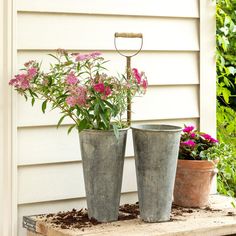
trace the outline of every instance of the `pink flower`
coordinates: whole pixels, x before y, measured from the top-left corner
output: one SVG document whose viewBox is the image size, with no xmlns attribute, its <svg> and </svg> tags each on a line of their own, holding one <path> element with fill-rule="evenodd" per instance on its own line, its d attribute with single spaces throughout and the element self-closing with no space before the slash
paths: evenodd
<svg viewBox="0 0 236 236">
<path fill-rule="evenodd" d="M 135 68 L 133 68 L 132 71 L 133 75 L 135 78 L 138 84 L 142 83 L 141 82 L 141 76 L 137 69 Z"/>
<path fill-rule="evenodd" d="M 77 104 L 81 106 L 82 106 L 86 105 L 87 99 L 87 90 L 86 88 L 82 86 L 78 86 L 76 89 L 77 95 Z"/>
<path fill-rule="evenodd" d="M 66 103 L 70 106 L 72 107 L 76 105 L 77 104 L 77 100 L 76 97 L 72 96 L 70 96 L 66 98 Z"/>
<path fill-rule="evenodd" d="M 210 136 L 212 135 L 206 134 L 201 134 L 201 135 L 204 139 L 209 141 L 213 143 L 217 143 L 219 141 L 217 140 L 212 137 Z"/>
<path fill-rule="evenodd" d="M 82 61 L 90 59 L 92 57 L 88 54 L 77 54 L 76 59 L 74 60 L 78 61 Z"/>
<path fill-rule="evenodd" d="M 96 92 L 103 93 L 105 92 L 105 85 L 102 83 L 97 83 L 99 84 L 95 84 L 93 87 Z"/>
<path fill-rule="evenodd" d="M 33 67 L 31 69 L 30 67 L 27 71 L 27 73 L 30 79 L 34 77 L 37 73 L 37 68 Z"/>
<path fill-rule="evenodd" d="M 78 78 L 74 75 L 74 72 L 69 72 L 71 73 L 67 75 L 66 78 L 66 83 L 69 85 L 74 85 L 78 82 Z"/>
<path fill-rule="evenodd" d="M 196 143 L 195 142 L 191 140 L 188 140 L 184 142 L 181 142 L 181 145 L 184 146 L 195 147 Z"/>
<path fill-rule="evenodd" d="M 193 126 L 186 126 L 183 130 L 183 132 L 189 133 L 195 129 L 195 127 Z"/>
<path fill-rule="evenodd" d="M 111 88 L 110 87 L 106 87 L 105 90 L 104 94 L 105 92 L 105 96 L 109 96 L 111 93 Z"/>
<path fill-rule="evenodd" d="M 16 88 L 22 89 L 24 90 L 29 88 L 30 86 L 29 82 L 27 78 L 27 75 L 25 74 L 18 74 L 18 76 L 17 74 L 13 80 L 12 78 L 9 82 L 9 85 L 11 85 L 15 87 Z"/>
<path fill-rule="evenodd" d="M 148 83 L 146 79 L 145 78 L 142 82 L 142 86 L 146 91 L 148 84 Z"/>
<path fill-rule="evenodd" d="M 93 58 L 99 57 L 102 53 L 97 51 L 90 53 L 90 57 Z"/>
<path fill-rule="evenodd" d="M 195 138 L 196 136 L 196 134 L 195 133 L 191 133 L 190 136 L 190 138 Z"/>
</svg>

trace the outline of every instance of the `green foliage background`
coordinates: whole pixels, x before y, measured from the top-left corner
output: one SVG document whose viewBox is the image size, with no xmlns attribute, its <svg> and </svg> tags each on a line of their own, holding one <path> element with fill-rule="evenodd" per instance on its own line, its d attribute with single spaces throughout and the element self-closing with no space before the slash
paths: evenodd
<svg viewBox="0 0 236 236">
<path fill-rule="evenodd" d="M 233 152 L 234 154 L 229 156 L 229 158 L 224 158 L 219 165 L 218 186 L 218 191 L 224 194 L 236 197 L 236 0 L 216 0 L 216 22 L 217 26 L 216 37 L 216 43 L 217 47 L 216 54 L 217 82 L 217 134 L 220 142 L 224 142 L 232 146 Z"/>
</svg>

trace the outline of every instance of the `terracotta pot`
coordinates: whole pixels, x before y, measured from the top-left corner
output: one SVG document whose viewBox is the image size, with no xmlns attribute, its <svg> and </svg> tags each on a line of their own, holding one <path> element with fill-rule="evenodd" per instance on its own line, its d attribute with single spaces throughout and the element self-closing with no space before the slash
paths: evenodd
<svg viewBox="0 0 236 236">
<path fill-rule="evenodd" d="M 217 172 L 216 165 L 217 161 L 212 162 L 212 161 L 203 160 L 199 161 L 193 160 L 178 160 L 176 176 L 174 191 L 174 204 L 185 207 L 202 207 L 208 205 L 208 200 L 211 187 L 212 180 L 214 176 Z"/>
</svg>

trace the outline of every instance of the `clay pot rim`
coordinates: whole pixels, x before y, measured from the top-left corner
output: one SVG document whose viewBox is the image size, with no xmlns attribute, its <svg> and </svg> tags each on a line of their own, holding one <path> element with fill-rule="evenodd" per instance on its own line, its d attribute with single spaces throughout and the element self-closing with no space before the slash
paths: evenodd
<svg viewBox="0 0 236 236">
<path fill-rule="evenodd" d="M 188 160 L 178 159 L 178 168 L 182 168 L 197 169 L 215 169 L 217 164 L 219 161 L 218 159 L 212 160 L 208 161 L 210 160 Z"/>
</svg>

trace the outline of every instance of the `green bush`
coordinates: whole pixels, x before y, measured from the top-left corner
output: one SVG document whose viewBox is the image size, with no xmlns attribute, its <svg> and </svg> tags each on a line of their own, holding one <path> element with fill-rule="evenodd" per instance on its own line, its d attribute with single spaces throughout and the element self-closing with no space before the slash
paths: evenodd
<svg viewBox="0 0 236 236">
<path fill-rule="evenodd" d="M 236 87 L 235 89 L 236 81 L 236 10 L 236 0 L 216 0 L 216 41 L 217 51 L 216 50 L 217 87 L 217 137 L 220 142 L 224 142 L 230 145 L 232 149 L 232 153 L 229 155 L 222 158 L 219 164 L 218 184 L 218 191 L 223 194 L 236 197 Z"/>
</svg>

